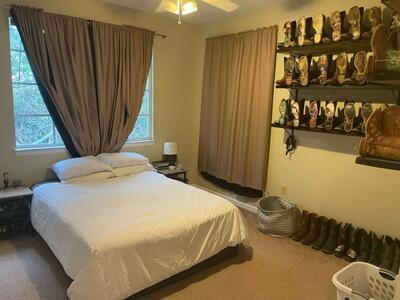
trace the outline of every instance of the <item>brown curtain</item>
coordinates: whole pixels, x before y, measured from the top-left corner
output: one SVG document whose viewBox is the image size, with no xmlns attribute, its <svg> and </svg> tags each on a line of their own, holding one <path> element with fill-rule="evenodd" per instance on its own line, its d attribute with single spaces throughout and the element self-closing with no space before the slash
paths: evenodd
<svg viewBox="0 0 400 300">
<path fill-rule="evenodd" d="M 45 103 L 68 150 L 72 156 L 89 155 L 96 155 L 100 147 L 100 136 L 93 61 L 88 24 L 86 20 L 78 18 L 45 13 L 40 10 L 22 7 L 15 7 L 10 11 L 20 34 L 32 69 Z"/>
<path fill-rule="evenodd" d="M 141 107 L 148 75 L 151 63 L 154 37 L 154 32 L 138 28 L 108 24 L 97 22 L 93 22 L 93 44 L 95 56 L 96 74 L 96 83 L 98 91 L 98 100 L 100 119 L 101 152 L 118 152 L 122 147 L 133 129 Z"/>
<path fill-rule="evenodd" d="M 277 38 L 277 26 L 226 36 L 208 39 L 206 43 L 203 82 L 199 158 L 199 171 L 223 180 L 229 183 L 262 191 L 265 187 L 267 168 L 272 107 L 274 71 L 275 67 L 275 53 Z"/>
</svg>

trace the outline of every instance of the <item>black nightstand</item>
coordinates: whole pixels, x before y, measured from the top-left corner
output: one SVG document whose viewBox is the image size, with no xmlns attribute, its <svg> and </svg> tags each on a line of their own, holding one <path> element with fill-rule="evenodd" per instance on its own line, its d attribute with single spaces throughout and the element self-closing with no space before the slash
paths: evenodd
<svg viewBox="0 0 400 300">
<path fill-rule="evenodd" d="M 29 188 L 25 187 L 18 187 L 16 188 L 12 188 L 4 189 L 0 191 L 0 239 L 6 237 L 10 234 L 16 232 L 26 230 L 31 230 L 30 215 L 30 208 L 33 192 Z"/>
<path fill-rule="evenodd" d="M 157 172 L 164 175 L 169 178 L 173 179 L 186 183 L 190 182 L 189 181 L 187 178 L 187 171 L 184 169 L 158 169 Z"/>
</svg>

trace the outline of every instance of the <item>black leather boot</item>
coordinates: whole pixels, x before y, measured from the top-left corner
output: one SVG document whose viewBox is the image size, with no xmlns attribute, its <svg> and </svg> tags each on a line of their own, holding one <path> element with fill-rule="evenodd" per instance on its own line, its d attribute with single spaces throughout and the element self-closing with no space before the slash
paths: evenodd
<svg viewBox="0 0 400 300">
<path fill-rule="evenodd" d="M 334 250 L 337 246 L 338 238 L 338 234 L 339 230 L 341 227 L 341 223 L 339 224 L 337 224 L 336 220 L 332 219 L 330 220 L 329 221 L 329 235 L 327 240 L 323 246 L 322 249 L 323 252 L 328 254 L 332 254 Z"/>
<path fill-rule="evenodd" d="M 391 269 L 393 273 L 398 274 L 399 274 L 400 264 L 400 240 L 398 239 L 396 239 L 395 244 L 395 254 L 392 269 Z"/>
<path fill-rule="evenodd" d="M 379 238 L 377 236 L 374 232 L 372 235 L 371 251 L 368 263 L 378 266 L 379 265 L 380 255 L 379 255 L 381 251 L 383 241 L 383 237 Z"/>
<path fill-rule="evenodd" d="M 335 255 L 335 256 L 339 257 L 343 257 L 350 246 L 350 242 L 351 236 L 354 230 L 353 226 L 349 223 L 346 223 L 345 225 L 340 228 L 338 236 L 338 244 L 335 250 L 334 249 Z"/>
<path fill-rule="evenodd" d="M 366 262 L 367 262 L 370 256 L 371 251 L 372 237 L 372 233 L 371 231 L 368 235 L 365 230 L 362 229 L 360 233 L 360 237 L 359 254 L 357 257 L 357 261 Z"/>
<path fill-rule="evenodd" d="M 301 239 L 301 243 L 306 244 L 304 245 L 309 245 L 315 241 L 318 237 L 320 232 L 321 224 L 321 217 L 319 217 L 315 214 L 312 214 L 311 216 L 311 220 L 310 229 L 308 233 Z"/>
<path fill-rule="evenodd" d="M 292 239 L 296 241 L 300 241 L 309 231 L 310 227 L 311 214 L 308 211 L 304 210 L 303 209 L 301 223 L 299 230 L 292 236 Z"/>
<path fill-rule="evenodd" d="M 355 261 L 358 256 L 360 243 L 361 230 L 366 233 L 364 229 L 363 229 L 357 228 L 359 229 L 354 230 L 351 236 L 350 241 L 350 246 L 348 250 L 347 249 L 346 254 L 344 257 L 346 260 L 351 262 Z"/>
<path fill-rule="evenodd" d="M 325 217 L 321 217 L 320 232 L 318 238 L 313 242 L 312 247 L 313 248 L 317 250 L 321 250 L 321 249 L 326 242 L 329 236 L 329 232 L 330 226 L 329 220 Z"/>
<path fill-rule="evenodd" d="M 391 270 L 393 265 L 394 258 L 395 252 L 395 243 L 393 239 L 389 236 L 385 236 L 385 241 L 383 249 L 383 258 L 380 262 L 379 267 L 380 267 L 387 270 Z"/>
</svg>

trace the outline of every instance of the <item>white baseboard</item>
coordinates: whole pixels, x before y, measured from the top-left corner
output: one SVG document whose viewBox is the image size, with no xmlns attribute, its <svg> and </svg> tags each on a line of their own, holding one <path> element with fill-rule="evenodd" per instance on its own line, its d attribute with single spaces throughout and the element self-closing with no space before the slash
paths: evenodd
<svg viewBox="0 0 400 300">
<path fill-rule="evenodd" d="M 227 195 L 226 194 L 217 192 L 201 186 L 194 184 L 190 184 L 193 186 L 197 188 L 201 189 L 219 196 L 224 198 L 228 200 L 238 207 L 246 210 L 255 214 L 257 214 L 257 207 L 254 206 L 240 201 L 231 196 Z"/>
</svg>

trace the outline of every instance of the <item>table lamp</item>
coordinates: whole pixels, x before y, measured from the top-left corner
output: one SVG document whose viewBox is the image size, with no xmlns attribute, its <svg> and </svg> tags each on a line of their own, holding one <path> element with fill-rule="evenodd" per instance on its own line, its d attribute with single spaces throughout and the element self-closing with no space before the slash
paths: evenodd
<svg viewBox="0 0 400 300">
<path fill-rule="evenodd" d="M 171 166 L 175 166 L 177 162 L 178 147 L 176 142 L 166 142 L 164 143 L 163 154 L 163 160 L 168 161 L 169 165 Z"/>
</svg>

